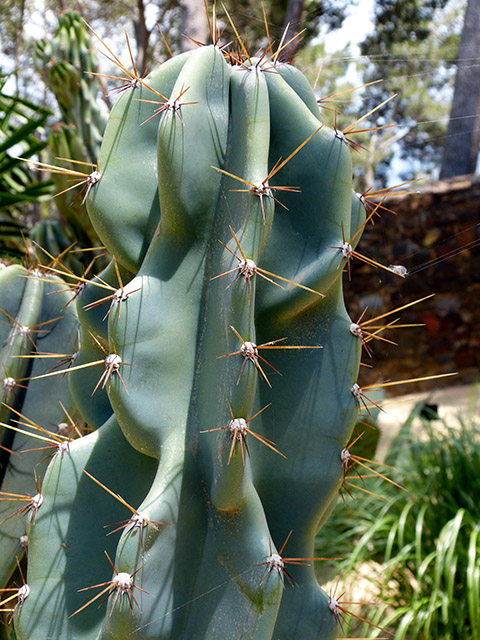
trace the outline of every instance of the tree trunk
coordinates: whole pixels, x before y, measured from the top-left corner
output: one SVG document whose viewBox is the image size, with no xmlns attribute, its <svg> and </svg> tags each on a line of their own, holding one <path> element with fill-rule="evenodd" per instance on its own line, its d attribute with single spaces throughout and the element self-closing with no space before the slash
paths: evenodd
<svg viewBox="0 0 480 640">
<path fill-rule="evenodd" d="M 137 0 L 138 15 L 138 19 L 134 21 L 134 25 L 137 48 L 137 70 L 140 75 L 143 75 L 147 67 L 148 61 L 148 49 L 150 33 L 146 26 L 145 13 L 145 8 L 143 0 Z"/>
<path fill-rule="evenodd" d="M 208 37 L 208 25 L 205 13 L 205 8 L 203 0 L 181 0 L 180 4 L 181 8 L 181 24 L 182 38 L 180 43 L 181 51 L 185 51 L 196 47 L 192 41 L 184 36 L 188 36 L 194 40 L 206 44 Z"/>
<path fill-rule="evenodd" d="M 458 175 L 475 173 L 480 142 L 480 66 L 477 61 L 480 49 L 480 0 L 468 0 L 457 60 L 457 72 L 455 81 L 454 94 L 445 142 L 443 159 L 440 174 L 441 179 Z"/>
<path fill-rule="evenodd" d="M 15 27 L 15 69 L 14 73 L 16 86 L 16 91 L 17 95 L 21 95 L 20 78 L 21 58 L 23 39 L 24 18 L 25 12 L 25 0 L 22 0 L 19 4 L 19 13 Z"/>
<path fill-rule="evenodd" d="M 284 43 L 287 43 L 299 33 L 304 5 L 304 0 L 288 0 L 286 15 L 284 21 L 283 27 L 285 35 L 284 39 Z M 285 54 L 288 59 L 292 58 L 299 47 L 301 43 L 301 38 L 299 38 L 289 44 L 285 49 Z"/>
</svg>

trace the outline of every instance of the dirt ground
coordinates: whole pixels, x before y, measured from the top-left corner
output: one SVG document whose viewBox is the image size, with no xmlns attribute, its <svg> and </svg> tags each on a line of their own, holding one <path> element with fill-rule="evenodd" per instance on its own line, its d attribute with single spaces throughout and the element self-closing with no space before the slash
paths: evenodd
<svg viewBox="0 0 480 640">
<path fill-rule="evenodd" d="M 456 416 L 461 415 L 480 420 L 480 384 L 473 385 L 459 385 L 441 389 L 428 393 L 415 393 L 385 399 L 382 404 L 383 411 L 379 413 L 378 422 L 381 432 L 381 436 L 376 455 L 377 461 L 382 459 L 399 431 L 402 424 L 408 417 L 419 401 L 425 401 L 428 406 L 435 409 L 440 419 L 445 421 L 453 426 Z"/>
</svg>

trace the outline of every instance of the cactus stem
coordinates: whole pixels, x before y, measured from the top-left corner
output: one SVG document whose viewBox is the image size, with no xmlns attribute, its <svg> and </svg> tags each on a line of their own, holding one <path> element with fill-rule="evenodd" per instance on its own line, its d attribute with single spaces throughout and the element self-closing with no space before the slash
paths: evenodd
<svg viewBox="0 0 480 640">
<path fill-rule="evenodd" d="M 114 565 L 106 551 L 105 552 L 107 558 L 115 573 L 114 578 L 109 581 L 80 589 L 79 592 L 101 587 L 105 587 L 103 590 L 69 616 L 70 618 L 79 613 L 102 596 L 102 595 L 107 594 L 101 604 L 107 600 L 111 595 L 115 594 L 114 600 L 110 614 L 111 615 L 119 597 L 120 599 L 120 610 L 125 599 L 126 599 L 131 610 L 133 610 L 133 603 L 140 610 L 138 603 L 133 593 L 133 589 L 135 588 L 144 593 L 151 595 L 149 592 L 134 584 L 134 577 L 145 565 L 143 565 L 133 573 L 119 572 Z"/>
<path fill-rule="evenodd" d="M 154 530 L 158 531 L 158 525 L 170 526 L 170 523 L 155 521 L 151 521 L 144 512 L 139 512 L 118 494 L 113 492 L 101 482 L 84 469 L 81 470 L 92 480 L 118 501 L 132 512 L 132 517 L 127 520 L 111 524 L 105 526 L 109 527 L 117 524 L 122 525 L 106 535 L 111 535 L 125 528 L 124 536 L 130 534 L 135 535 L 136 531 L 140 529 L 140 536 L 141 546 L 143 549 L 143 531 L 146 526 L 151 526 Z"/>
<path fill-rule="evenodd" d="M 241 454 L 243 465 L 245 462 L 244 447 L 249 457 L 250 455 L 247 442 L 247 435 L 250 434 L 262 443 L 284 458 L 287 457 L 275 448 L 272 441 L 254 432 L 249 428 L 248 423 L 269 407 L 271 403 L 261 409 L 248 419 L 236 417 L 235 418 L 230 403 L 227 402 L 231 418 L 230 423 L 226 426 L 200 431 L 200 433 L 206 433 L 224 430 L 230 431 L 229 438 L 220 452 L 219 455 L 220 458 L 229 443 L 231 443 L 227 465 L 229 464 L 238 443 L 240 444 Z"/>
<path fill-rule="evenodd" d="M 231 226 L 228 226 L 231 232 L 238 249 L 241 255 L 241 258 L 229 249 L 229 247 L 219 240 L 220 244 L 240 263 L 232 269 L 211 278 L 213 280 L 237 271 L 239 272 L 233 281 L 227 287 L 227 289 L 242 276 L 243 278 L 243 287 L 247 281 L 248 291 L 248 297 L 250 301 L 250 279 L 256 274 L 271 283 L 280 288 L 285 289 L 279 284 L 270 278 L 276 278 L 292 285 L 297 286 L 303 289 L 321 297 L 325 297 L 324 294 L 286 278 L 277 275 L 261 268 L 257 266 L 253 260 L 247 258 L 240 244 L 236 235 Z"/>
</svg>

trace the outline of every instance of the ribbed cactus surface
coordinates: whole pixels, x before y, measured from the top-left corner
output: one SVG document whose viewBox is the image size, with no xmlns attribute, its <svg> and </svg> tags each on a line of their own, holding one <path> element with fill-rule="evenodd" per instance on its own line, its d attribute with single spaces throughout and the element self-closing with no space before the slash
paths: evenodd
<svg viewBox="0 0 480 640">
<path fill-rule="evenodd" d="M 93 430 L 51 460 L 41 488 L 42 504 L 29 528 L 28 593 L 14 615 L 19 640 L 129 638 L 177 640 L 272 639 L 331 640 L 340 633 L 334 603 L 315 580 L 314 536 L 334 506 L 342 478 L 341 452 L 349 440 L 359 409 L 351 388 L 357 381 L 361 343 L 351 332 L 342 294 L 343 243 L 365 222 L 365 209 L 353 192 L 350 148 L 339 133 L 323 126 L 314 95 L 300 72 L 270 56 L 260 60 L 227 56 L 213 44 L 169 60 L 144 79 L 124 88 L 111 114 L 98 160 L 99 181 L 92 185 L 86 201 L 91 221 L 114 260 L 98 278 L 75 292 L 81 331 L 79 353 L 68 379 L 76 405 Z M 323 557 L 336 556 L 335 548 L 323 550 Z"/>
</svg>

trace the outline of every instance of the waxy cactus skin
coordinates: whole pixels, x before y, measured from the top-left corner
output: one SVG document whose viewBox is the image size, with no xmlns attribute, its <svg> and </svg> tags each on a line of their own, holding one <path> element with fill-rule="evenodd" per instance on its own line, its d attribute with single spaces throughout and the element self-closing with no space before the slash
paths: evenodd
<svg viewBox="0 0 480 640">
<path fill-rule="evenodd" d="M 101 180 L 91 188 L 86 203 L 93 226 L 114 260 L 99 279 L 121 292 L 122 303 L 91 304 L 107 294 L 90 283 L 75 300 L 81 327 L 79 363 L 95 362 L 115 353 L 120 363 L 91 395 L 106 366 L 98 365 L 68 373 L 75 403 L 94 432 L 71 443 L 68 452 L 51 460 L 42 487 L 43 502 L 29 531 L 28 596 L 14 614 L 17 638 L 211 640 L 251 638 L 257 640 L 333 640 L 340 633 L 336 617 L 314 575 L 314 538 L 337 498 L 342 478 L 341 455 L 357 419 L 358 407 L 351 390 L 358 377 L 361 343 L 352 333 L 342 294 L 342 240 L 354 236 L 365 220 L 364 207 L 353 193 L 350 149 L 336 132 L 322 125 L 315 97 L 299 70 L 273 61 L 232 64 L 219 48 L 211 44 L 168 61 L 137 85 L 123 91 L 109 118 L 98 162 Z M 132 519 L 132 513 L 105 489 L 121 496 L 142 517 L 107 537 L 105 526 Z M 134 587 L 118 588 L 118 574 L 132 576 Z M 336 556 L 335 548 L 322 550 L 324 557 Z M 272 564 L 280 551 L 286 565 Z M 82 607 L 104 588 L 104 596 Z M 167 105 L 148 85 L 168 99 Z M 156 106 L 139 99 L 159 100 Z M 97 485 L 84 470 L 105 486 Z"/>
</svg>

